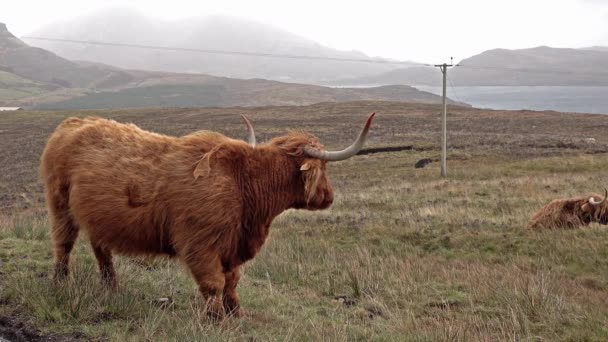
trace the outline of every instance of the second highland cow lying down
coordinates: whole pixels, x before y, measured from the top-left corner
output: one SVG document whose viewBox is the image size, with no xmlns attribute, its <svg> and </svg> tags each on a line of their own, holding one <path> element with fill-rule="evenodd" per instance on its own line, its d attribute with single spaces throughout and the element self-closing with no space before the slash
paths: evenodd
<svg viewBox="0 0 608 342">
<path fill-rule="evenodd" d="M 528 228 L 533 229 L 573 229 L 588 225 L 595 222 L 605 225 L 608 224 L 608 201 L 606 200 L 608 196 L 608 190 L 605 190 L 605 194 L 603 198 L 597 194 L 590 194 L 589 196 L 554 200 L 540 209 L 533 215 L 528 224 Z"/>
</svg>

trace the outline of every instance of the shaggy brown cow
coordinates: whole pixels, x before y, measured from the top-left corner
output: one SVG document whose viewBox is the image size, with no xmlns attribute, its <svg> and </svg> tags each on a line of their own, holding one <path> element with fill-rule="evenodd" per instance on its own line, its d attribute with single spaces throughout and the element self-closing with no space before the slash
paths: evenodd
<svg viewBox="0 0 608 342">
<path fill-rule="evenodd" d="M 552 229 L 563 228 L 572 229 L 587 225 L 593 222 L 597 222 L 604 225 L 608 224 L 608 203 L 606 200 L 608 197 L 608 190 L 605 190 L 604 198 L 597 194 L 591 194 L 586 197 L 582 197 L 567 199 L 560 199 L 554 200 L 540 209 L 533 215 L 528 224 L 528 228 L 533 229 Z"/>
<path fill-rule="evenodd" d="M 326 162 L 349 159 L 362 148 L 373 117 L 372 112 L 356 142 L 343 151 L 326 152 L 316 137 L 300 132 L 293 132 L 256 147 L 252 126 L 246 121 L 250 130 L 250 144 L 213 132 L 201 131 L 181 137 L 172 137 L 145 131 L 132 124 L 124 124 L 100 118 L 70 118 L 61 123 L 50 137 L 41 158 L 41 176 L 44 182 L 52 227 L 55 261 L 55 279 L 59 280 L 68 274 L 69 255 L 80 230 L 87 232 L 104 281 L 110 287 L 117 287 L 111 253 L 131 255 L 150 255 L 161 254 L 178 257 L 189 269 L 208 305 L 209 313 L 219 319 L 226 313 L 240 315 L 239 298 L 235 289 L 240 277 L 239 266 L 254 257 L 264 243 L 274 218 L 288 208 L 315 210 L 328 208 L 333 202 L 334 194 L 326 173 Z"/>
</svg>

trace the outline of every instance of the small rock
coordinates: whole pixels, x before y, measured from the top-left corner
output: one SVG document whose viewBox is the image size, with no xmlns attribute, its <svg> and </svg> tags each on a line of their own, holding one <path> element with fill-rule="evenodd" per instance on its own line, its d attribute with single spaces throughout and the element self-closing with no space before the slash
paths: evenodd
<svg viewBox="0 0 608 342">
<path fill-rule="evenodd" d="M 373 319 L 371 318 L 378 317 L 385 317 L 385 315 L 382 309 L 378 307 L 366 307 L 365 309 L 368 315 L 368 318 Z"/>
<path fill-rule="evenodd" d="M 115 314 L 111 312 L 103 311 L 105 312 L 101 312 L 95 316 L 94 321 L 96 322 L 100 322 L 112 320 L 116 318 Z"/>
<path fill-rule="evenodd" d="M 345 305 L 346 306 L 352 306 L 356 305 L 356 300 L 347 296 L 341 295 L 339 296 L 334 297 L 334 300 Z"/>
<path fill-rule="evenodd" d="M 418 160 L 415 164 L 415 168 L 423 168 L 427 165 L 431 163 L 433 160 L 429 158 L 423 158 L 425 159 Z"/>
<path fill-rule="evenodd" d="M 583 139 L 584 142 L 590 144 L 594 144 L 596 141 L 596 139 L 594 138 L 587 138 Z"/>
<path fill-rule="evenodd" d="M 449 300 L 442 300 L 438 302 L 431 302 L 427 304 L 427 307 L 433 308 L 448 309 L 452 307 L 456 307 L 461 305 L 462 304 L 460 301 L 452 299 L 447 299 Z"/>
<path fill-rule="evenodd" d="M 170 306 L 174 303 L 173 299 L 170 297 L 162 297 L 154 300 L 152 300 L 152 304 L 156 305 L 162 309 L 166 308 Z"/>
</svg>

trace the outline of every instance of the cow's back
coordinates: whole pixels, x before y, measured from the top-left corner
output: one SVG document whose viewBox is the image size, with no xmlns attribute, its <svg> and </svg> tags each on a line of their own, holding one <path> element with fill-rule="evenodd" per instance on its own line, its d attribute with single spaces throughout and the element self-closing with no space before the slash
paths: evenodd
<svg viewBox="0 0 608 342">
<path fill-rule="evenodd" d="M 132 124 L 122 124 L 109 120 L 98 118 L 69 118 L 59 125 L 49 139 L 41 159 L 41 174 L 51 201 L 54 193 L 65 198 L 61 199 L 68 202 L 70 213 L 80 228 L 84 228 L 92 240 L 109 247 L 131 253 L 135 253 L 156 250 L 160 252 L 168 243 L 169 237 L 159 235 L 158 227 L 164 223 L 157 218 L 168 216 L 150 203 L 156 193 L 163 191 L 171 163 L 171 157 L 178 149 L 176 145 L 177 138 L 160 135 L 142 130 Z"/>
<path fill-rule="evenodd" d="M 231 230 L 237 226 L 241 214 L 239 190 L 232 176 L 216 165 L 210 172 L 198 179 L 193 176 L 194 167 L 207 151 L 222 143 L 235 144 L 234 140 L 217 133 L 201 131 L 179 138 L 162 135 L 145 131 L 132 124 L 122 124 L 109 120 L 97 118 L 78 119 L 70 118 L 63 122 L 50 137 L 42 157 L 41 170 L 49 201 L 53 201 L 53 193 L 61 193 L 61 200 L 69 202 L 70 215 L 81 230 L 85 230 L 92 241 L 116 252 L 124 254 L 160 253 L 175 254 L 175 244 L 188 244 L 194 235 L 215 242 L 217 234 L 226 235 L 219 231 L 201 231 L 213 226 Z M 233 208 L 228 214 L 224 208 Z M 248 145 L 239 141 L 242 146 Z"/>
<path fill-rule="evenodd" d="M 557 199 L 552 201 L 538 210 L 531 218 L 528 224 L 528 229 L 549 229 L 564 228 L 571 229 L 590 223 L 581 216 L 580 205 L 582 198 L 575 198 L 571 199 Z"/>
</svg>

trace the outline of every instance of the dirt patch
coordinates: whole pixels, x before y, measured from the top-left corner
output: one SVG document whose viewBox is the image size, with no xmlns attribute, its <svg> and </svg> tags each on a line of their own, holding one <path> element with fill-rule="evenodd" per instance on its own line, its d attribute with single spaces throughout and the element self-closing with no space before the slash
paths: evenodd
<svg viewBox="0 0 608 342">
<path fill-rule="evenodd" d="M 38 330 L 29 326 L 15 316 L 0 316 L 0 340 L 3 339 L 13 342 L 28 342 L 32 341 L 37 342 L 63 342 L 84 341 L 85 339 L 83 335 L 79 333 L 67 334 L 44 334 Z"/>
</svg>

